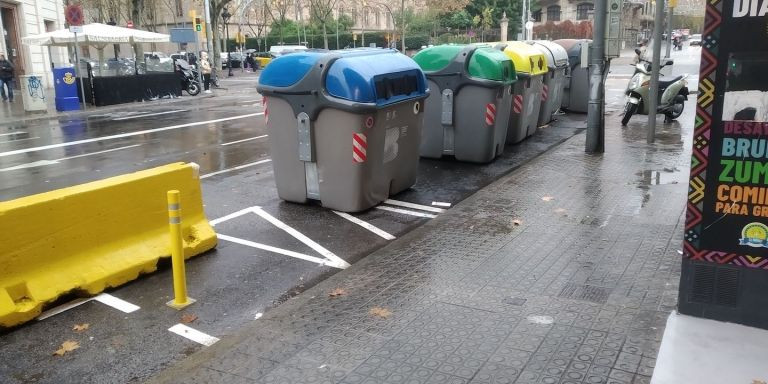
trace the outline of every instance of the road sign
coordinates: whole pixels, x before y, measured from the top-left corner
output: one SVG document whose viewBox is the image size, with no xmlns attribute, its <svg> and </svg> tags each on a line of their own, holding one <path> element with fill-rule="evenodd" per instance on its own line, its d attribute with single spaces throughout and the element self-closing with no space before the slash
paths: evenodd
<svg viewBox="0 0 768 384">
<path fill-rule="evenodd" d="M 83 33 L 83 27 L 79 25 L 73 25 L 69 27 L 69 31 L 72 33 L 81 34 Z"/>
<path fill-rule="evenodd" d="M 616 58 L 620 56 L 622 36 L 622 0 L 608 0 L 608 10 L 606 30 L 605 58 Z"/>
<path fill-rule="evenodd" d="M 78 4 L 73 4 L 75 5 L 70 5 L 66 7 L 65 12 L 65 20 L 68 25 L 73 26 L 79 26 L 83 24 L 83 14 L 82 7 Z"/>
</svg>

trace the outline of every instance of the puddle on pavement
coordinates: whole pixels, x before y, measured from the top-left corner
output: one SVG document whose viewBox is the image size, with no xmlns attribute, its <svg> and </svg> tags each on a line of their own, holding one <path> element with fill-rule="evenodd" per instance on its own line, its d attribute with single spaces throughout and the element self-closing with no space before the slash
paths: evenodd
<svg viewBox="0 0 768 384">
<path fill-rule="evenodd" d="M 635 174 L 641 178 L 637 182 L 641 187 L 645 186 L 671 184 L 678 184 L 684 181 L 687 177 L 679 168 L 675 167 L 676 168 L 665 168 L 660 171 L 656 170 L 644 170 Z"/>
</svg>

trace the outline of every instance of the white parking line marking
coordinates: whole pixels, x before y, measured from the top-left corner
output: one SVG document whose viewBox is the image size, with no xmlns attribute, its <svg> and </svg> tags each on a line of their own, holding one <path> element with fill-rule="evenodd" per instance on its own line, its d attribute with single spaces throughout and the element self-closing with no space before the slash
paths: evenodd
<svg viewBox="0 0 768 384">
<path fill-rule="evenodd" d="M 274 217 L 265 211 L 260 207 L 253 207 L 253 212 L 289 234 L 333 262 L 336 267 L 344 269 L 350 266 L 347 262 L 301 233 Z"/>
<path fill-rule="evenodd" d="M 255 242 L 239 238 L 221 234 L 216 234 L 219 239 L 255 248 L 288 256 L 323 265 L 335 267 L 334 263 L 331 261 L 326 259 L 315 257 L 300 253 Z"/>
<path fill-rule="evenodd" d="M 209 222 L 211 226 L 214 226 L 221 223 L 238 217 L 249 213 L 252 213 L 252 209 L 253 208 L 249 207 L 238 211 L 224 216 L 217 219 L 212 220 Z"/>
<path fill-rule="evenodd" d="M 384 206 L 377 206 L 374 208 L 381 210 L 410 215 L 425 218 L 435 218 L 438 216 L 430 214 L 429 214 L 413 211 L 403 209 L 395 208 Z"/>
<path fill-rule="evenodd" d="M 452 204 L 451 203 L 441 202 L 434 202 L 434 201 L 430 204 L 434 206 L 447 207 L 451 207 Z"/>
<path fill-rule="evenodd" d="M 219 338 L 212 336 L 206 334 L 183 324 L 180 323 L 175 325 L 168 329 L 171 332 L 186 338 L 190 340 L 206 346 L 210 346 L 214 344 L 220 340 Z"/>
<path fill-rule="evenodd" d="M 0 137 L 5 136 L 10 136 L 24 134 L 28 133 L 25 131 L 17 131 L 19 132 L 14 132 L 4 133 L 0 134 Z"/>
<path fill-rule="evenodd" d="M 369 223 L 359 219 L 349 214 L 343 212 L 333 211 L 336 214 L 362 227 L 383 238 L 387 240 L 393 240 L 397 238 L 392 235 Z"/>
<path fill-rule="evenodd" d="M 40 321 L 69 310 L 91 301 L 94 298 L 80 298 L 72 301 L 50 309 L 40 314 L 36 319 L 36 320 Z"/>
<path fill-rule="evenodd" d="M 268 137 L 268 135 L 262 135 L 260 136 L 254 137 L 246 139 L 220 144 L 223 146 L 226 146 L 240 143 L 263 138 Z"/>
<path fill-rule="evenodd" d="M 398 206 L 415 209 L 426 211 L 430 212 L 439 213 L 445 212 L 445 209 L 438 208 L 417 204 L 401 201 L 388 199 L 383 202 L 386 204 Z"/>
<path fill-rule="evenodd" d="M 156 116 L 175 113 L 182 112 L 186 112 L 189 110 L 170 110 L 172 111 L 168 111 L 160 112 L 135 115 L 125 117 L 121 117 L 112 119 L 114 121 L 126 120 L 140 118 L 145 117 Z"/>
<path fill-rule="evenodd" d="M 103 293 L 93 298 L 93 300 L 97 301 L 126 313 L 131 313 L 135 311 L 140 309 L 140 307 L 111 295 L 106 293 Z"/>
<path fill-rule="evenodd" d="M 14 155 L 40 151 L 89 143 L 143 135 L 165 131 L 210 124 L 240 119 L 263 115 L 264 112 L 253 113 L 217 119 L 176 125 L 165 127 L 125 133 L 113 135 L 80 140 L 47 145 L 38 147 L 33 147 L 0 153 L 0 157 L 5 157 Z"/>
<path fill-rule="evenodd" d="M 261 164 L 266 163 L 271 161 L 271 159 L 264 159 L 266 160 L 262 160 L 238 166 L 231 168 L 218 171 L 207 174 L 200 176 L 200 179 L 203 179 L 221 174 L 237 170 L 243 169 L 248 167 L 255 166 Z"/>
<path fill-rule="evenodd" d="M 78 155 L 74 156 L 66 157 L 54 160 L 42 160 L 11 167 L 0 169 L 0 172 L 16 170 L 21 169 L 32 168 L 42 166 L 57 164 L 62 161 L 78 158 L 106 153 L 140 146 L 143 144 L 135 144 L 132 145 L 121 147 L 95 152 Z"/>
</svg>

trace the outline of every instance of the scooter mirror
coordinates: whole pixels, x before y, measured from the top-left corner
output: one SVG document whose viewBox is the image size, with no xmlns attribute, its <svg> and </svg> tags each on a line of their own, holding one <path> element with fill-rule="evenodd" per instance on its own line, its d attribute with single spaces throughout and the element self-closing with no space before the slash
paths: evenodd
<svg viewBox="0 0 768 384">
<path fill-rule="evenodd" d="M 672 65 L 674 64 L 674 60 L 672 59 L 667 59 L 664 64 L 665 65 Z"/>
<path fill-rule="evenodd" d="M 641 55 L 641 53 L 640 49 L 637 48 L 634 50 L 637 55 Z"/>
</svg>

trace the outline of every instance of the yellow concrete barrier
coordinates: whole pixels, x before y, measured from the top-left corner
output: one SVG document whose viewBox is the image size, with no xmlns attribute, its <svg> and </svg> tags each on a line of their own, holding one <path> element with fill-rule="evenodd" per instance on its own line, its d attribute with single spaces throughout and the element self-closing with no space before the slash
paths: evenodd
<svg viewBox="0 0 768 384">
<path fill-rule="evenodd" d="M 109 287 L 114 287 L 135 279 L 141 274 L 156 271 L 158 259 L 170 256 L 166 194 L 168 190 L 180 190 L 183 208 L 182 227 L 184 242 L 184 257 L 188 258 L 215 247 L 217 238 L 204 213 L 197 164 L 176 163 L 130 174 L 0 203 L 0 326 L 10 327 L 35 318 L 40 314 L 44 305 L 69 292 L 85 295 L 96 294 Z"/>
</svg>

